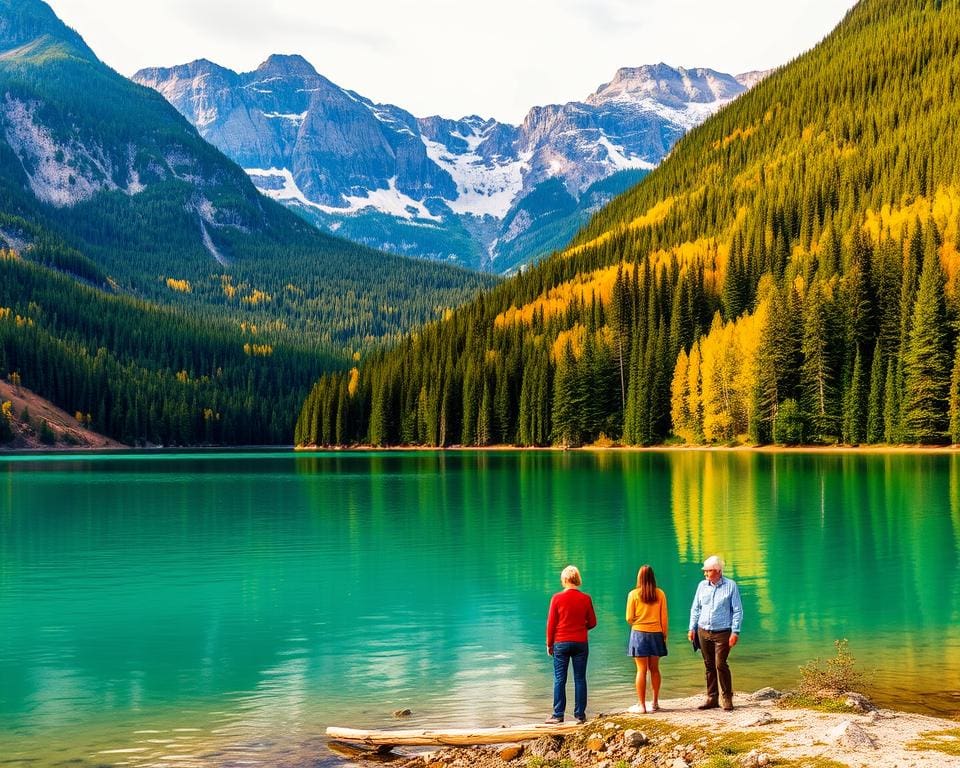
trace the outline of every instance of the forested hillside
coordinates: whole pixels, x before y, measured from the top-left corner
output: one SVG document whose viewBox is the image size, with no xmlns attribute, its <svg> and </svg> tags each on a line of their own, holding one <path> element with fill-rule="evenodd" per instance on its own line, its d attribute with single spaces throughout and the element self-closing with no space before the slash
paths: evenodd
<svg viewBox="0 0 960 768">
<path fill-rule="evenodd" d="M 257 191 L 244 172 L 208 143 L 158 93 L 128 81 L 101 63 L 76 32 L 67 28 L 41 0 L 0 0 L 0 271 L 0 377 L 16 376 L 28 388 L 71 413 L 79 411 L 108 436 L 130 443 L 289 443 L 298 405 L 320 372 L 346 366 L 356 352 L 382 344 L 466 301 L 494 279 L 447 266 L 391 256 L 323 234 Z"/>
<path fill-rule="evenodd" d="M 681 140 L 669 159 L 635 188 L 598 213 L 567 249 L 404 341 L 394 352 L 376 354 L 357 370 L 321 378 L 301 410 L 296 436 L 299 443 L 581 445 L 604 437 L 634 445 L 666 441 L 785 443 L 943 443 L 960 440 L 960 365 L 955 364 L 960 301 L 960 162 L 956 142 L 960 121 L 960 7 L 957 0 L 861 0 L 832 34 Z"/>
</svg>

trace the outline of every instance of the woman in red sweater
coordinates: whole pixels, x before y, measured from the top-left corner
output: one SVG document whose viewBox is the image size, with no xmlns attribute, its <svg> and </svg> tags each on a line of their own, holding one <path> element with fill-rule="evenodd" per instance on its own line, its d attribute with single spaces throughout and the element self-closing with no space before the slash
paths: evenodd
<svg viewBox="0 0 960 768">
<path fill-rule="evenodd" d="M 575 695 L 574 715 L 579 723 L 587 721 L 585 715 L 587 696 L 586 669 L 588 656 L 588 631 L 596 626 L 597 622 L 591 598 L 579 589 L 582 582 L 580 572 L 575 566 L 569 565 L 561 572 L 561 582 L 564 590 L 552 596 L 548 613 L 546 639 L 547 651 L 554 658 L 554 695 L 553 714 L 546 723 L 563 723 L 566 704 L 566 693 L 565 689 L 569 662 L 573 664 Z"/>
</svg>

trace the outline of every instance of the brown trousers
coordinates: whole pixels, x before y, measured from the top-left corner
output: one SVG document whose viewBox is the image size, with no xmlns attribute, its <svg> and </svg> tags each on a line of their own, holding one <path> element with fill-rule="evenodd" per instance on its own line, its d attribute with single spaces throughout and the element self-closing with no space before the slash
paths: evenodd
<svg viewBox="0 0 960 768">
<path fill-rule="evenodd" d="M 716 632 L 698 628 L 698 634 L 705 667 L 705 672 L 708 701 L 718 701 L 718 693 L 722 694 L 724 699 L 732 701 L 733 691 L 731 673 L 727 661 L 730 650 L 729 641 L 731 634 L 731 630 Z"/>
</svg>

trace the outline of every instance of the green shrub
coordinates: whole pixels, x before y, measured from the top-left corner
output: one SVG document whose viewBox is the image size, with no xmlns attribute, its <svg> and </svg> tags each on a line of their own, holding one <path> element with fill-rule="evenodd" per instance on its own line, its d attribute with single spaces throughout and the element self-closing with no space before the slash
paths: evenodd
<svg viewBox="0 0 960 768">
<path fill-rule="evenodd" d="M 850 692 L 861 692 L 865 682 L 862 673 L 855 669 L 855 657 L 849 652 L 847 639 L 835 640 L 836 656 L 823 662 L 818 658 L 800 667 L 801 677 L 798 692 L 801 696 L 819 698 L 827 692 L 835 697 Z"/>
<path fill-rule="evenodd" d="M 56 436 L 46 420 L 41 419 L 39 425 L 38 435 L 40 442 L 46 445 L 52 445 L 56 443 Z"/>
</svg>

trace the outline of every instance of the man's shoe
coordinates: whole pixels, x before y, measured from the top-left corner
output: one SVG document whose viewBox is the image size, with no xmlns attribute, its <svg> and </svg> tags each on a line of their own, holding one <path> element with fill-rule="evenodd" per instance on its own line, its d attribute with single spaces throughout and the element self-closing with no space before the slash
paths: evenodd
<svg viewBox="0 0 960 768">
<path fill-rule="evenodd" d="M 547 724 L 558 724 L 564 722 L 564 717 L 552 716 L 544 721 Z"/>
<path fill-rule="evenodd" d="M 720 706 L 718 701 L 715 699 L 708 699 L 702 704 L 697 707 L 698 710 L 707 710 L 717 708 Z"/>
<path fill-rule="evenodd" d="M 581 724 L 585 724 L 587 720 L 586 716 L 581 716 L 576 718 L 577 723 L 583 725 Z"/>
<path fill-rule="evenodd" d="M 734 708 L 733 704 L 732 699 L 723 699 L 722 704 L 722 709 L 726 711 L 733 711 Z"/>
</svg>

